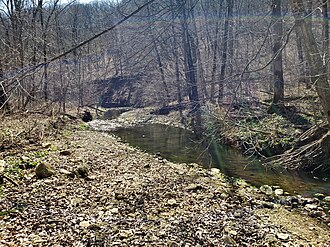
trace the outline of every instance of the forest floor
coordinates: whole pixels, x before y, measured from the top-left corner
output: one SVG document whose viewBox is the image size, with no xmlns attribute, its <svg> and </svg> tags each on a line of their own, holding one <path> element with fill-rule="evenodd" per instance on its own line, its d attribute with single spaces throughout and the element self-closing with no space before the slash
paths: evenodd
<svg viewBox="0 0 330 247">
<path fill-rule="evenodd" d="M 0 190 L 0 246 L 330 246 L 330 234 L 328 222 L 320 220 L 315 213 L 320 208 L 317 200 L 298 197 L 275 195 L 253 187 L 241 180 L 225 177 L 216 169 L 206 170 L 195 164 L 175 164 L 160 157 L 145 153 L 122 142 L 112 134 L 91 130 L 84 124 L 63 118 L 53 119 L 31 117 L 18 120 L 9 118 L 1 123 L 0 171 L 15 182 L 10 182 L 5 178 Z M 37 179 L 34 168 L 40 164 L 46 164 L 53 167 L 55 174 L 47 178 Z M 274 197 L 280 200 L 288 203 L 274 203 Z M 302 206 L 296 206 L 302 201 Z"/>
</svg>

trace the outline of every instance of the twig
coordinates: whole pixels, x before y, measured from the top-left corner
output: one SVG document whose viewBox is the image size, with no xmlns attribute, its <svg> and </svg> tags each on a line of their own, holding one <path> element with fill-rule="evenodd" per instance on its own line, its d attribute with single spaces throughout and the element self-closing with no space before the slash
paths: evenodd
<svg viewBox="0 0 330 247">
<path fill-rule="evenodd" d="M 4 174 L 0 174 L 0 178 L 4 178 L 14 185 L 17 186 L 19 185 L 15 182 L 15 181 Z"/>
</svg>

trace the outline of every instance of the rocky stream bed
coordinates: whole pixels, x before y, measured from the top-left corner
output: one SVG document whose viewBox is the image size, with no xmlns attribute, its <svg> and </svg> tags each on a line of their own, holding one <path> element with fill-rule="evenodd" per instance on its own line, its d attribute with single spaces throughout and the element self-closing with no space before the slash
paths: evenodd
<svg viewBox="0 0 330 247">
<path fill-rule="evenodd" d="M 166 160 L 161 157 L 145 153 L 122 142 L 116 137 L 107 133 L 79 128 L 73 128 L 57 137 L 49 138 L 39 146 L 23 149 L 19 152 L 2 154 L 1 160 L 6 172 L 19 160 L 19 164 L 45 164 L 53 167 L 55 173 L 49 177 L 41 179 L 36 177 L 34 167 L 26 167 L 16 179 L 17 187 L 5 180 L 0 197 L 0 246 L 329 246 L 330 240 L 329 219 L 319 199 L 284 195 L 280 189 L 265 186 L 259 189 L 251 186 L 242 180 L 226 177 L 214 168 L 207 170 L 195 164 L 177 164 Z"/>
</svg>

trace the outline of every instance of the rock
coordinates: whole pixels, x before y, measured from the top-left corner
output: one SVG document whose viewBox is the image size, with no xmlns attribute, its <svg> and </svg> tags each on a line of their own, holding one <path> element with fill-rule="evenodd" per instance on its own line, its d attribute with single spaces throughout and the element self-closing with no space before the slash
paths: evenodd
<svg viewBox="0 0 330 247">
<path fill-rule="evenodd" d="M 210 171 L 211 175 L 215 176 L 219 176 L 221 173 L 219 169 L 217 168 L 211 168 Z"/>
<path fill-rule="evenodd" d="M 94 175 L 90 175 L 85 178 L 87 181 L 91 181 L 96 179 L 96 176 Z"/>
<path fill-rule="evenodd" d="M 187 191 L 191 191 L 195 192 L 201 189 L 202 189 L 204 188 L 200 185 L 196 184 L 191 184 L 189 185 L 188 185 L 186 189 Z"/>
<path fill-rule="evenodd" d="M 60 155 L 66 156 L 71 155 L 71 151 L 67 150 L 62 150 L 61 152 L 60 150 Z"/>
<path fill-rule="evenodd" d="M 119 238 L 122 239 L 127 238 L 134 234 L 133 230 L 131 229 L 129 230 L 121 230 L 119 233 Z"/>
<path fill-rule="evenodd" d="M 97 224 L 92 224 L 87 227 L 89 230 L 97 231 L 101 230 L 101 226 Z"/>
<path fill-rule="evenodd" d="M 318 218 L 316 217 L 321 217 L 326 216 L 325 212 L 321 211 L 314 211 L 310 213 L 310 216 L 313 217 Z"/>
<path fill-rule="evenodd" d="M 315 197 L 321 200 L 325 198 L 325 195 L 321 193 L 318 193 L 314 194 L 314 196 Z"/>
<path fill-rule="evenodd" d="M 167 202 L 168 205 L 173 206 L 177 205 L 178 204 L 176 200 L 174 199 L 169 199 Z"/>
<path fill-rule="evenodd" d="M 76 171 L 77 175 L 78 175 L 83 178 L 87 178 L 88 176 L 88 168 L 85 166 L 81 166 L 77 167 Z"/>
<path fill-rule="evenodd" d="M 276 196 L 282 196 L 284 193 L 283 189 L 275 189 L 275 191 L 274 192 Z"/>
<path fill-rule="evenodd" d="M 113 214 L 118 214 L 119 213 L 119 209 L 117 208 L 113 208 L 109 211 Z"/>
<path fill-rule="evenodd" d="M 90 222 L 88 221 L 81 221 L 79 224 L 80 227 L 85 227 L 86 228 L 90 226 Z"/>
<path fill-rule="evenodd" d="M 26 156 L 22 155 L 24 156 L 21 156 L 21 160 L 24 162 L 29 162 L 30 158 Z"/>
<path fill-rule="evenodd" d="M 35 169 L 36 174 L 39 179 L 41 179 L 45 178 L 50 177 L 55 174 L 55 170 L 53 169 L 51 165 L 42 163 L 41 163 L 37 165 Z"/>
<path fill-rule="evenodd" d="M 323 201 L 329 203 L 330 203 L 330 196 L 327 196 L 323 198 Z"/>
<path fill-rule="evenodd" d="M 314 204 L 319 202 L 319 200 L 315 198 L 303 198 L 302 201 L 302 205 L 305 206 L 307 204 Z"/>
<path fill-rule="evenodd" d="M 90 112 L 86 110 L 84 111 L 84 115 L 82 116 L 82 120 L 85 122 L 89 122 L 93 120 L 93 118 Z"/>
<path fill-rule="evenodd" d="M 265 238 L 266 242 L 269 244 L 271 244 L 277 242 L 277 239 L 275 235 L 273 234 L 267 234 Z M 266 245 L 269 246 L 274 246 L 272 245 Z"/>
<path fill-rule="evenodd" d="M 84 201 L 82 200 L 84 199 L 78 198 L 74 198 L 70 200 L 72 201 L 70 202 L 72 206 L 76 207 L 77 206 Z"/>
<path fill-rule="evenodd" d="M 59 169 L 59 171 L 61 174 L 68 175 L 68 176 L 72 175 L 72 172 L 69 171 L 65 169 Z"/>
<path fill-rule="evenodd" d="M 274 207 L 274 203 L 269 202 L 265 202 L 262 204 L 263 208 L 272 209 L 274 209 L 275 205 Z"/>
<path fill-rule="evenodd" d="M 48 143 L 43 143 L 41 144 L 43 148 L 47 148 L 46 149 L 51 147 L 51 143 L 46 142 Z"/>
<path fill-rule="evenodd" d="M 305 207 L 305 209 L 312 210 L 316 210 L 318 207 L 318 205 L 312 204 L 306 204 Z"/>
<path fill-rule="evenodd" d="M 288 241 L 290 237 L 290 235 L 289 234 L 281 233 L 277 233 L 276 236 L 277 238 L 283 241 Z"/>
<path fill-rule="evenodd" d="M 225 236 L 223 239 L 223 240 L 227 247 L 228 246 L 237 246 L 237 244 L 235 240 L 231 237 L 229 236 Z"/>
<path fill-rule="evenodd" d="M 5 168 L 6 162 L 4 160 L 0 160 L 0 173 L 3 173 Z"/>
<path fill-rule="evenodd" d="M 260 187 L 260 191 L 265 194 L 268 195 L 272 195 L 273 194 L 273 190 L 272 189 L 269 185 L 263 185 Z"/>
</svg>

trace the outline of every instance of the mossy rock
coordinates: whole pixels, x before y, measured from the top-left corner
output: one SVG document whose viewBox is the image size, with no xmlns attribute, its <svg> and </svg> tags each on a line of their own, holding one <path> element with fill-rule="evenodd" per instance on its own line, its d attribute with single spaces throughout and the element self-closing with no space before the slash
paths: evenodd
<svg viewBox="0 0 330 247">
<path fill-rule="evenodd" d="M 75 171 L 77 175 L 81 177 L 81 178 L 85 178 L 89 176 L 88 175 L 89 172 L 87 167 L 82 165 L 82 166 L 77 167 L 76 171 Z"/>
<path fill-rule="evenodd" d="M 37 165 L 35 171 L 38 178 L 41 179 L 45 178 L 50 177 L 55 174 L 55 171 L 52 166 L 48 164 L 41 163 Z"/>
</svg>

